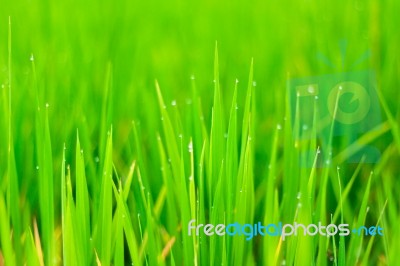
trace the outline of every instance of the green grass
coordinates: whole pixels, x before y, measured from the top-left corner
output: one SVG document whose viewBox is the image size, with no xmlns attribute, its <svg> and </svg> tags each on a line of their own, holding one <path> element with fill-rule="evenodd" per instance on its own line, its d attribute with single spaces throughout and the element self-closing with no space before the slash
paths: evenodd
<svg viewBox="0 0 400 266">
<path fill-rule="evenodd" d="M 399 161 L 400 157 L 399 102 L 399 37 L 397 33 L 399 2 L 343 1 L 328 3 L 304 2 L 300 3 L 260 1 L 201 2 L 159 1 L 80 2 L 73 0 L 57 4 L 41 0 L 0 2 L 0 195 L 0 265 L 336 265 L 399 265 L 400 243 Z M 327 147 L 338 149 L 329 165 L 323 168 L 317 167 L 323 147 L 317 137 L 319 128 L 314 124 L 309 130 L 312 137 L 306 141 L 300 137 L 301 124 L 299 98 L 293 116 L 290 96 L 286 87 L 290 78 L 360 70 L 372 69 L 376 72 L 382 123 L 376 130 L 366 132 L 350 143 L 333 137 L 334 124 L 330 125 Z M 197 224 L 242 223 L 349 223 L 351 228 L 376 225 L 384 228 L 384 236 L 292 236 L 283 241 L 280 237 L 258 236 L 247 242 L 245 236 L 188 236 L 187 225 L 193 218 Z M 365 156 L 357 165 L 345 162 L 359 151 L 360 144 L 372 144 L 382 151 L 381 160 L 373 164 L 365 162 Z M 352 65 L 369 48 L 371 57 L 357 65 Z M 315 99 L 312 113 L 315 123 L 319 113 Z M 319 52 L 332 61 L 323 63 Z M 313 167 L 299 167 L 305 162 L 311 162 Z M 347 51 L 343 50 L 343 40 L 347 41 Z"/>
</svg>

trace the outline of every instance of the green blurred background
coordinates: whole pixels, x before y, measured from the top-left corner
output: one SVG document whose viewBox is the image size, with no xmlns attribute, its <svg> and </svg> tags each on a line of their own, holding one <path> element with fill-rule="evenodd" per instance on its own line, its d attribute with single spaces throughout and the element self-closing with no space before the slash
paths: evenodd
<svg viewBox="0 0 400 266">
<path fill-rule="evenodd" d="M 108 62 L 112 65 L 113 114 L 112 120 L 118 140 L 117 147 L 123 150 L 132 119 L 140 121 L 145 133 L 152 135 L 159 127 L 156 117 L 154 79 L 158 80 L 168 103 L 175 99 L 182 107 L 190 98 L 190 78 L 193 74 L 201 94 L 206 118 L 210 116 L 214 52 L 216 41 L 219 47 L 221 83 L 226 109 L 230 103 L 235 80 L 239 80 L 239 98 L 244 98 L 250 60 L 254 58 L 258 119 L 257 131 L 261 136 L 260 150 L 268 146 L 272 128 L 283 121 L 285 109 L 286 84 L 288 77 L 312 76 L 351 70 L 371 69 L 377 72 L 378 85 L 395 114 L 399 97 L 395 89 L 399 83 L 399 56 L 397 50 L 400 43 L 400 36 L 396 27 L 400 22 L 398 17 L 399 3 L 395 1 L 380 2 L 376 1 L 283 1 L 279 2 L 269 1 L 112 1 L 0 1 L 0 82 L 7 85 L 7 40 L 8 16 L 12 19 L 13 77 L 14 92 L 13 101 L 16 140 L 28 139 L 32 131 L 32 122 L 34 96 L 32 70 L 30 58 L 34 55 L 41 103 L 49 103 L 51 108 L 50 117 L 55 154 L 59 156 L 62 145 L 74 131 L 66 130 L 87 124 L 87 129 L 96 141 L 101 120 L 95 114 L 100 113 Z M 32 162 L 28 151 L 17 152 L 17 159 L 30 169 Z M 372 56 L 354 69 L 350 66 L 369 49 Z M 334 65 L 334 69 L 318 59 L 318 54 L 324 54 Z M 343 42 L 347 42 L 347 51 L 345 59 L 341 50 Z M 264 151 L 260 151 L 260 156 L 267 156 Z"/>
<path fill-rule="evenodd" d="M 34 148 L 35 78 L 32 69 L 32 59 L 34 59 L 40 103 L 44 107 L 48 102 L 55 172 L 59 173 L 63 144 L 74 148 L 77 128 L 83 133 L 83 145 L 91 156 L 89 171 L 95 172 L 100 143 L 102 126 L 101 115 L 108 65 L 112 70 L 112 113 L 107 122 L 113 123 L 115 141 L 114 151 L 116 167 L 125 173 L 135 152 L 130 143 L 131 123 L 133 119 L 140 124 L 148 164 L 159 164 L 155 140 L 160 124 L 154 80 L 158 80 L 167 103 L 175 101 L 183 113 L 191 102 L 191 75 L 195 77 L 206 119 L 210 121 L 213 90 L 213 62 L 216 42 L 219 50 L 220 80 L 226 111 L 230 106 L 235 80 L 239 80 L 240 111 L 243 107 L 250 62 L 254 59 L 254 77 L 256 82 L 257 134 L 256 157 L 256 180 L 262 178 L 257 175 L 265 170 L 274 131 L 278 123 L 284 123 L 287 79 L 293 77 L 312 76 L 347 71 L 371 69 L 377 73 L 377 83 L 392 113 L 399 122 L 400 95 L 397 91 L 400 84 L 400 36 L 398 28 L 400 24 L 400 2 L 395 0 L 381 1 L 239 1 L 114 1 L 82 1 L 0 0 L 0 72 L 1 96 L 5 96 L 8 82 L 7 49 L 8 19 L 12 21 L 13 111 L 15 152 L 22 195 L 31 195 L 29 201 L 32 206 L 36 205 L 35 172 L 36 162 Z M 7 141 L 5 137 L 0 139 L 0 174 L 4 175 L 6 167 Z M 396 185 L 399 171 L 398 153 L 388 168 Z M 383 148 L 394 141 L 389 132 L 378 141 Z M 352 67 L 353 63 L 369 49 L 371 56 L 361 64 Z M 151 177 L 160 176 L 158 167 L 144 167 Z M 318 54 L 323 54 L 332 62 L 333 68 L 318 59 Z M 72 162 L 72 150 L 67 150 L 67 159 Z M 3 118 L 1 128 L 6 128 L 6 119 Z M 155 181 L 154 194 L 160 185 Z M 60 186 L 57 178 L 54 185 Z M 344 42 L 347 50 L 343 53 Z M 0 184 L 5 187 L 4 179 Z"/>
</svg>

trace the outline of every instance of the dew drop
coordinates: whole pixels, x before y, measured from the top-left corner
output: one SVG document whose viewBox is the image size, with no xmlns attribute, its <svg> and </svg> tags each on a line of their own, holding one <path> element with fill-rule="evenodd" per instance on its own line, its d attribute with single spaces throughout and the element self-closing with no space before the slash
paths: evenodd
<svg viewBox="0 0 400 266">
<path fill-rule="evenodd" d="M 97 155 L 94 160 L 95 160 L 96 163 L 99 163 L 99 157 Z"/>
<path fill-rule="evenodd" d="M 39 166 L 37 164 L 36 169 L 37 170 L 39 170 Z"/>
<path fill-rule="evenodd" d="M 188 145 L 188 149 L 189 153 L 192 153 L 193 151 L 193 144 L 191 140 Z"/>
<path fill-rule="evenodd" d="M 308 125 L 304 124 L 302 127 L 303 131 L 309 130 L 307 129 L 309 128 Z"/>
<path fill-rule="evenodd" d="M 195 80 L 195 76 L 193 75 L 191 75 L 190 79 L 193 80 Z"/>
<path fill-rule="evenodd" d="M 277 124 L 277 128 L 278 130 L 282 130 L 282 125 L 281 124 Z"/>
<path fill-rule="evenodd" d="M 314 86 L 310 85 L 307 90 L 310 94 L 314 94 L 315 90 Z"/>
<path fill-rule="evenodd" d="M 255 88 L 257 86 L 257 82 L 255 81 L 253 81 L 252 84 Z"/>
<path fill-rule="evenodd" d="M 237 78 L 235 81 L 236 84 L 240 82 L 239 81 Z"/>
<path fill-rule="evenodd" d="M 49 103 L 46 103 L 46 108 L 50 107 L 49 106 Z"/>
<path fill-rule="evenodd" d="M 176 106 L 176 100 L 173 100 L 171 103 L 172 106 Z"/>
<path fill-rule="evenodd" d="M 31 54 L 30 59 L 30 61 L 34 61 L 34 56 L 35 55 Z"/>
<path fill-rule="evenodd" d="M 301 192 L 298 192 L 297 195 L 297 199 L 300 199 L 301 197 Z"/>
</svg>

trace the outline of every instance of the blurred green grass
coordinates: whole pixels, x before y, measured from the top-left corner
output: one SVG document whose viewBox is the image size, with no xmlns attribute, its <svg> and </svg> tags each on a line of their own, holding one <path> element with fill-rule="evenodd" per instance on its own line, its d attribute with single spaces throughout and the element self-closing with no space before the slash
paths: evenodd
<svg viewBox="0 0 400 266">
<path fill-rule="evenodd" d="M 196 1 L 192 2 L 170 1 L 119 1 L 114 3 L 110 1 L 12 1 L 0 0 L 0 77 L 2 104 L 2 115 L 0 129 L 5 137 L 0 139 L 0 186 L 5 193 L 8 182 L 7 174 L 8 142 L 7 133 L 8 123 L 7 112 L 8 60 L 7 41 L 9 16 L 12 24 L 12 122 L 16 172 L 18 177 L 23 225 L 32 225 L 32 217 L 39 215 L 40 192 L 37 185 L 40 157 L 35 139 L 36 100 L 36 89 L 41 109 L 49 103 L 48 114 L 53 161 L 56 225 L 61 223 L 61 200 L 59 175 L 62 164 L 63 147 L 66 142 L 66 162 L 75 170 L 76 129 L 79 128 L 81 144 L 85 152 L 86 168 L 90 195 L 94 196 L 102 188 L 97 174 L 102 172 L 107 133 L 112 123 L 113 131 L 113 161 L 118 173 L 127 175 L 133 159 L 141 160 L 140 170 L 153 199 L 157 198 L 163 186 L 160 170 L 162 163 L 157 137 L 162 128 L 154 80 L 157 79 L 167 106 L 176 101 L 182 121 L 180 126 L 175 112 L 171 112 L 174 130 L 182 130 L 186 137 L 199 129 L 192 129 L 194 120 L 190 115 L 196 100 L 193 96 L 191 75 L 194 75 L 207 133 L 211 130 L 214 83 L 214 49 L 217 41 L 219 49 L 219 78 L 223 113 L 229 114 L 235 83 L 237 78 L 238 122 L 246 116 L 244 108 L 251 59 L 254 59 L 255 94 L 253 98 L 255 111 L 253 125 L 255 133 L 254 156 L 254 183 L 256 195 L 255 217 L 261 219 L 268 165 L 273 158 L 270 151 L 277 145 L 276 173 L 279 177 L 285 174 L 283 154 L 290 153 L 281 141 L 274 141 L 276 124 L 284 124 L 286 100 L 286 84 L 288 77 L 312 76 L 347 70 L 373 69 L 377 74 L 378 88 L 388 105 L 383 121 L 389 112 L 394 115 L 392 125 L 399 123 L 399 95 L 396 90 L 400 80 L 398 51 L 400 36 L 397 32 L 399 3 L 393 0 L 384 2 L 370 1 L 303 2 L 287 1 L 276 2 L 270 1 Z M 375 141 L 391 158 L 377 166 L 383 183 L 372 190 L 373 199 L 382 201 L 398 193 L 398 151 L 393 143 L 393 125 L 390 130 Z M 364 193 L 363 189 L 352 189 L 350 210 L 358 208 Z M 356 185 L 364 189 L 370 171 L 374 166 L 367 165 L 361 169 Z M 398 220 L 399 201 L 394 198 L 388 204 L 391 208 L 391 222 Z M 371 57 L 354 69 L 350 65 L 367 50 L 371 50 Z M 334 70 L 317 59 L 317 53 L 322 53 L 336 65 Z M 280 192 L 293 176 L 288 175 L 287 179 L 280 178 L 275 185 Z M 328 213 L 336 211 L 336 199 L 332 197 L 327 199 Z M 347 43 L 347 53 L 343 66 L 340 44 L 344 39 Z M 346 184 L 355 167 L 348 167 L 342 175 Z M 170 216 L 162 212 L 161 224 L 166 224 Z M 138 138 L 132 132 L 132 120 L 136 122 Z M 200 151 L 203 143 L 196 139 L 194 146 Z M 221 114 L 227 123 L 230 116 Z M 181 259 L 182 254 L 173 254 Z M 162 138 L 168 139 L 164 131 Z M 372 216 L 377 218 L 379 210 Z M 373 261 L 381 254 L 377 252 Z"/>
</svg>

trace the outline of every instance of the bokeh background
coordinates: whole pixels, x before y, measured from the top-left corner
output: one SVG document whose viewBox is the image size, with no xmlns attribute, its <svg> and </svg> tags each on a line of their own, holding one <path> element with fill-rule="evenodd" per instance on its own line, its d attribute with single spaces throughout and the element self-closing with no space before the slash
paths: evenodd
<svg viewBox="0 0 400 266">
<path fill-rule="evenodd" d="M 228 114 L 236 80 L 238 80 L 239 118 L 242 118 L 250 65 L 254 61 L 256 123 L 255 168 L 255 187 L 263 183 L 262 179 L 271 156 L 270 151 L 276 126 L 284 123 L 287 98 L 287 81 L 292 78 L 370 69 L 376 72 L 377 86 L 397 124 L 400 118 L 400 96 L 397 92 L 400 84 L 400 35 L 398 30 L 400 1 L 313 1 L 309 0 L 293 1 L 175 1 L 148 0 L 144 1 L 93 1 L 0 0 L 0 86 L 0 97 L 6 97 L 8 83 L 8 22 L 11 17 L 12 39 L 13 136 L 15 148 L 15 156 L 22 200 L 26 220 L 38 211 L 38 189 L 36 185 L 36 158 L 34 140 L 36 101 L 35 86 L 39 93 L 38 100 L 42 106 L 49 105 L 49 118 L 55 173 L 60 173 L 63 146 L 74 147 L 77 127 L 81 133 L 82 143 L 88 156 L 88 182 L 96 187 L 94 178 L 100 153 L 105 125 L 112 124 L 114 139 L 114 162 L 117 169 L 123 173 L 127 172 L 136 152 L 132 147 L 131 130 L 133 119 L 139 126 L 143 141 L 146 175 L 154 180 L 152 192 L 156 196 L 161 186 L 159 168 L 150 165 L 160 165 L 156 137 L 161 127 L 154 80 L 159 82 L 165 100 L 168 105 L 175 102 L 184 115 L 192 101 L 191 78 L 195 78 L 205 118 L 210 127 L 213 92 L 214 50 L 218 46 L 220 81 L 223 105 Z M 395 191 L 399 191 L 399 150 L 391 152 L 385 168 Z M 5 192 L 7 161 L 7 136 L 0 132 L 0 186 Z M 373 141 L 383 151 L 397 141 L 390 129 Z M 102 121 L 102 105 L 107 86 L 110 86 L 112 111 L 106 121 Z M 364 185 L 373 166 L 367 165 L 361 170 L 365 175 L 356 182 Z M 73 149 L 66 150 L 67 160 L 73 165 Z M 0 129 L 6 133 L 7 120 L 4 114 Z M 342 177 L 348 181 L 355 166 L 349 166 L 349 172 Z M 358 200 L 364 191 L 354 190 L 352 195 Z M 353 64 L 367 52 L 370 54 L 359 64 Z M 392 214 L 398 215 L 398 203 L 394 202 Z M 60 203 L 59 192 L 55 191 L 56 207 Z M 55 188 L 61 185 L 57 177 L 54 182 Z M 2 113 L 6 113 L 7 105 L 2 105 Z M 383 110 L 382 122 L 388 118 Z M 278 152 L 284 153 L 282 144 Z"/>
</svg>

